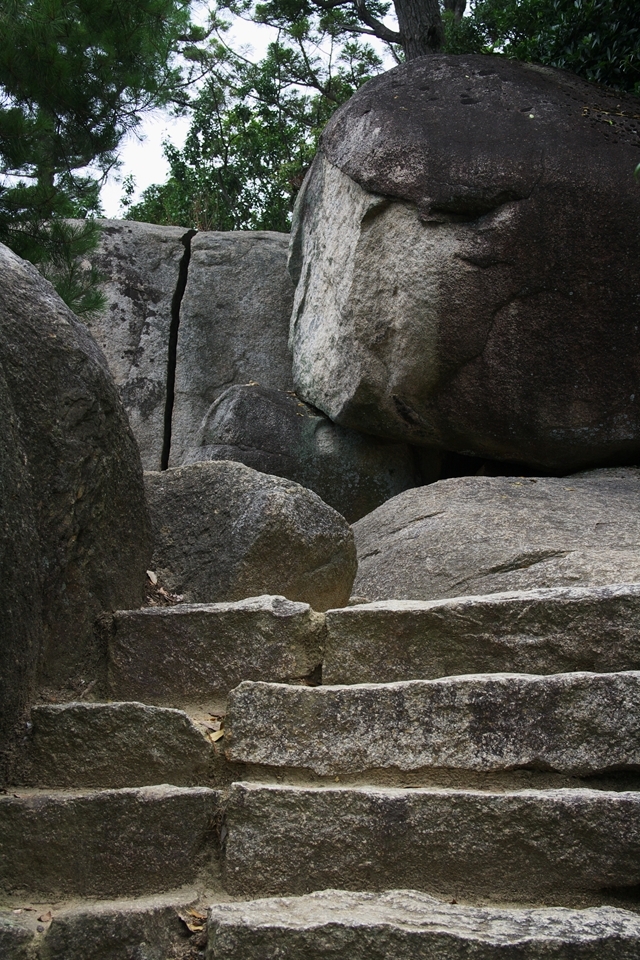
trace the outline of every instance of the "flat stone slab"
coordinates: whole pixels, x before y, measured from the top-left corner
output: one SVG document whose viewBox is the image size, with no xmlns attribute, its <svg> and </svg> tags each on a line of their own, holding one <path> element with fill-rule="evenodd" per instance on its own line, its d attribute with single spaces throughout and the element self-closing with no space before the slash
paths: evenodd
<svg viewBox="0 0 640 960">
<path fill-rule="evenodd" d="M 286 955 L 287 960 L 325 960 L 329 957 L 348 957 L 352 960 L 414 960 L 418 957 L 454 960 L 469 956 L 477 960 L 495 960 L 496 956 L 516 957 L 520 960 L 548 960 L 570 956 L 572 960 L 636 960 L 640 946 L 640 919 L 636 914 L 610 907 L 581 910 L 555 909 L 513 909 L 451 905 L 414 890 L 391 890 L 380 894 L 327 890 L 296 898 L 265 899 L 237 904 L 218 904 L 209 908 L 209 960 L 275 960 Z"/>
<path fill-rule="evenodd" d="M 42 960 L 87 960 L 105 957 L 109 960 L 130 960 L 139 957 L 143 960 L 160 960 L 183 955 L 172 950 L 184 949 L 191 937 L 185 923 L 180 918 L 181 914 L 195 924 L 196 920 L 187 913 L 197 902 L 197 893 L 192 890 L 135 900 L 108 901 L 58 910 L 54 910 L 52 922 L 46 932 L 41 953 Z"/>
<path fill-rule="evenodd" d="M 308 604 L 289 601 L 282 597 L 263 596 L 230 603 L 180 605 L 170 608 L 149 608 L 114 613 L 109 641 L 109 684 L 112 697 L 173 706 L 214 704 L 223 701 L 229 691 L 243 680 L 291 681 L 309 676 L 321 664 L 324 641 L 324 616 L 313 612 Z"/>
<path fill-rule="evenodd" d="M 182 711 L 133 702 L 117 703 L 75 703 L 39 706 L 31 709 L 31 727 L 26 744 L 26 764 L 20 782 L 28 786 L 45 787 L 105 788 L 133 787 L 167 783 L 179 786 L 194 786 L 205 782 L 213 759 L 213 745 L 202 730 Z"/>
<path fill-rule="evenodd" d="M 383 682 L 476 673 L 508 671 L 537 674 L 550 674 L 576 670 L 607 672 L 640 669 L 640 583 L 592 587 L 558 587 L 429 601 L 390 600 L 348 607 L 326 612 L 327 636 L 322 678 L 327 684 Z"/>
<path fill-rule="evenodd" d="M 212 826 L 219 808 L 219 792 L 204 787 L 186 788 L 163 785 L 150 787 L 90 792 L 25 793 L 0 797 L 0 893 L 54 900 L 69 897 L 108 897 L 139 896 L 166 891 L 194 881 L 203 871 L 211 871 L 214 848 Z"/>
<path fill-rule="evenodd" d="M 590 900 L 605 888 L 632 887 L 640 883 L 640 793 L 581 789 L 529 790 L 499 793 L 448 789 L 302 787 L 237 783 L 232 786 L 226 812 L 225 888 L 237 896 L 297 895 L 330 888 L 378 891 L 391 888 L 414 888 L 448 899 L 480 896 L 517 902 L 562 904 L 577 898 Z"/>
<path fill-rule="evenodd" d="M 582 776 L 614 770 L 640 769 L 640 672 L 610 674 L 572 673 L 545 677 L 510 674 L 496 674 L 446 678 L 441 680 L 310 688 L 268 683 L 243 683 L 230 694 L 225 725 L 225 754 L 229 760 L 277 766 L 302 767 L 321 775 L 355 773 L 372 769 L 416 770 L 427 767 L 495 771 L 529 768 Z"/>
</svg>

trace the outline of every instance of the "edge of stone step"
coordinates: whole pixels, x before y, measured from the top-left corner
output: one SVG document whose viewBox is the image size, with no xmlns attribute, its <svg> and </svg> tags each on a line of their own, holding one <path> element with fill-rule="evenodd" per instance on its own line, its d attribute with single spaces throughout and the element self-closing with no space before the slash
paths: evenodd
<svg viewBox="0 0 640 960">
<path fill-rule="evenodd" d="M 133 957 L 143 957 L 147 960 L 164 960 L 168 956 L 178 956 L 196 945 L 203 947 L 206 936 L 206 907 L 200 906 L 211 902 L 199 890 L 183 889 L 145 898 L 28 907 L 20 909 L 0 909 L 0 955 L 3 960 L 87 960 L 91 958 L 108 956 L 109 960 L 129 960 Z"/>
<path fill-rule="evenodd" d="M 297 682 L 314 682 L 322 663 L 325 634 L 325 617 L 305 603 L 290 601 L 280 596 L 263 595 L 233 602 L 206 604 L 182 604 L 172 607 L 152 607 L 116 612 L 103 624 L 108 650 L 108 687 L 111 698 L 180 708 L 221 710 L 229 690 L 245 679 Z"/>
<path fill-rule="evenodd" d="M 145 787 L 87 791 L 45 791 L 20 789 L 0 798 L 0 891 L 4 900 L 13 898 L 59 900 L 71 898 L 104 898 L 152 895 L 208 878 L 210 885 L 215 886 L 219 872 L 217 828 L 220 817 L 220 792 L 206 787 L 180 787 L 165 784 Z"/>
<path fill-rule="evenodd" d="M 473 955 L 474 960 L 495 960 L 497 953 L 532 960 L 550 960 L 571 955 L 572 960 L 637 960 L 640 949 L 640 916 L 611 906 L 572 911 L 564 908 L 535 909 L 467 906 L 445 903 L 416 890 L 390 890 L 379 893 L 355 892 L 328 889 L 305 896 L 213 905 L 208 910 L 209 924 L 207 960 L 274 960 L 285 956 L 290 960 L 324 960 L 328 957 L 349 957 L 353 960 L 414 960 L 417 956 L 451 960 Z"/>
<path fill-rule="evenodd" d="M 637 638 L 640 615 L 640 583 L 632 582 L 589 587 L 561 587 L 478 595 L 463 595 L 431 601 L 396 600 L 361 603 L 325 612 L 327 632 L 322 681 L 328 684 L 384 682 L 503 671 L 549 674 L 571 671 L 614 672 L 640 668 L 640 648 Z"/>
<path fill-rule="evenodd" d="M 546 771 L 582 777 L 618 771 L 640 771 L 640 672 L 604 673 L 579 672 L 553 675 L 483 674 L 389 683 L 306 687 L 246 681 L 230 692 L 225 723 L 224 751 L 228 761 L 309 770 L 321 776 L 349 775 L 370 770 L 412 771 L 430 768 L 491 772 L 524 769 Z"/>
<path fill-rule="evenodd" d="M 197 724 L 184 711 L 134 702 L 111 702 L 105 703 L 78 701 L 69 703 L 32 706 L 28 732 L 23 745 L 23 753 L 14 782 L 24 786 L 46 788 L 104 789 L 169 784 L 177 786 L 212 785 L 215 779 L 216 759 L 214 747 L 205 727 Z"/>
<path fill-rule="evenodd" d="M 640 793 L 576 789 L 494 791 L 442 788 L 287 786 L 246 782 L 233 784 L 225 808 L 225 838 L 222 862 L 224 887 L 232 897 L 300 895 L 327 888 L 371 890 L 412 887 L 444 899 L 478 899 L 518 903 L 587 906 L 609 901 L 640 887 Z"/>
</svg>

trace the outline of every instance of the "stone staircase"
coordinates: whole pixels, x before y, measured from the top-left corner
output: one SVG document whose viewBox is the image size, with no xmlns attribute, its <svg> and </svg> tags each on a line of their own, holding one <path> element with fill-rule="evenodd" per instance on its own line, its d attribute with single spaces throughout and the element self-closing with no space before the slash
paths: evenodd
<svg viewBox="0 0 640 960">
<path fill-rule="evenodd" d="M 0 800 L 0 957 L 4 960 L 336 960 L 632 960 L 640 957 L 640 584 L 552 589 L 435 601 L 361 604 L 316 615 L 307 605 L 269 597 L 224 604 L 192 605 L 118 612 L 105 627 L 105 672 L 95 680 L 100 702 L 42 704 L 33 708 L 14 785 Z"/>
</svg>

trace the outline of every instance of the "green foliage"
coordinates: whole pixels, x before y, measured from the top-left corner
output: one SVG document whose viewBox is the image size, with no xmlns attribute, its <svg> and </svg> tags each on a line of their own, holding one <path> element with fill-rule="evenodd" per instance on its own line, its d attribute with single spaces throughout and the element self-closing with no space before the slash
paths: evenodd
<svg viewBox="0 0 640 960">
<path fill-rule="evenodd" d="M 70 217 L 89 218 L 99 213 L 99 182 L 116 163 L 118 146 L 125 133 L 135 127 L 144 107 L 170 102 L 181 89 L 181 74 L 173 65 L 172 55 L 181 38 L 189 38 L 189 0 L 0 0 L 0 240 L 52 276 L 60 293 L 75 310 L 95 309 L 96 301 L 86 288 L 90 275 L 81 283 L 74 262 L 96 243 L 97 229 L 91 222 L 67 230 L 61 221 Z"/>
<path fill-rule="evenodd" d="M 497 52 L 520 60 L 539 63 L 571 71 L 586 79 L 640 94 L 640 13 L 637 0 L 477 0 L 471 4 L 470 16 L 456 24 L 451 15 L 445 14 L 446 51 L 454 53 L 475 52 Z"/>
<path fill-rule="evenodd" d="M 301 6 L 291 0 L 274 0 L 251 8 L 248 3 L 234 4 L 233 11 L 250 15 L 279 28 L 278 38 L 269 46 L 266 58 L 256 65 L 231 50 L 224 41 L 225 24 L 216 20 L 216 39 L 208 49 L 210 75 L 194 101 L 191 127 L 182 151 L 165 143 L 165 153 L 171 170 L 167 184 L 150 186 L 135 205 L 125 196 L 126 218 L 205 229 L 254 229 L 289 230 L 294 200 L 316 149 L 318 138 L 331 113 L 349 98 L 361 84 L 382 69 L 382 61 L 375 51 L 341 28 L 348 16 L 339 8 L 327 14 L 312 11 L 310 4 Z M 329 52 L 327 56 L 319 54 L 320 48 Z"/>
</svg>

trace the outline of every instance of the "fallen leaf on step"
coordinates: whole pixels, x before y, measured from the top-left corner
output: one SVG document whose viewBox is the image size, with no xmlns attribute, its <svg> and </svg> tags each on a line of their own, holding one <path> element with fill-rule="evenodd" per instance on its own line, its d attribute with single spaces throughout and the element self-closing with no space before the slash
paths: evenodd
<svg viewBox="0 0 640 960">
<path fill-rule="evenodd" d="M 52 921 L 53 917 L 51 910 L 47 912 L 38 917 L 38 921 L 44 923 L 48 923 Z"/>
<path fill-rule="evenodd" d="M 204 921 L 208 918 L 206 914 L 192 908 L 187 910 L 187 914 L 192 917 L 198 920 Z"/>
<path fill-rule="evenodd" d="M 178 914 L 180 919 L 191 933 L 195 933 L 203 931 L 205 928 L 205 924 L 201 920 L 197 920 L 188 916 L 182 914 Z"/>
<path fill-rule="evenodd" d="M 214 721 L 201 721 L 201 725 L 207 729 L 211 731 L 216 732 L 220 730 L 222 726 L 222 723 L 219 719 Z"/>
<path fill-rule="evenodd" d="M 157 576 L 154 571 L 148 570 L 146 572 L 147 576 L 150 581 L 154 586 L 158 584 L 158 580 Z"/>
<path fill-rule="evenodd" d="M 214 743 L 224 737 L 224 730 L 219 730 L 217 731 L 208 733 L 209 739 Z"/>
</svg>

